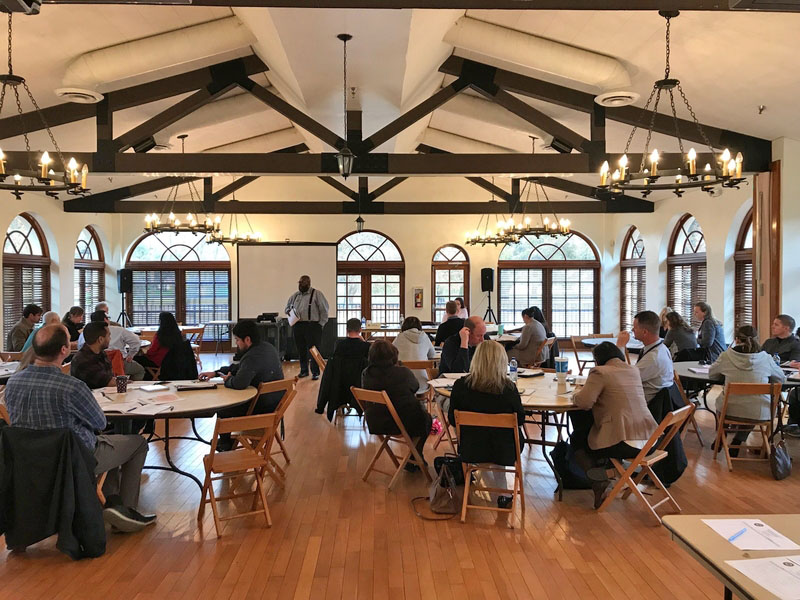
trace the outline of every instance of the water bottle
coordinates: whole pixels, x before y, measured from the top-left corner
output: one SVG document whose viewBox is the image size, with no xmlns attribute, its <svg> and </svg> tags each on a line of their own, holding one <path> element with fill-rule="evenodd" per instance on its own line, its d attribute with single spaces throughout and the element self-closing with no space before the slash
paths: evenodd
<svg viewBox="0 0 800 600">
<path fill-rule="evenodd" d="M 781 365 L 781 360 L 779 354 L 777 354 L 777 353 L 773 355 L 773 359 L 778 367 L 782 366 Z"/>
<path fill-rule="evenodd" d="M 366 318 L 362 316 L 361 321 L 361 326 L 362 330 L 366 329 Z"/>
<path fill-rule="evenodd" d="M 518 364 L 516 359 L 512 358 L 509 364 L 509 377 L 511 381 L 516 383 L 518 379 Z"/>
</svg>

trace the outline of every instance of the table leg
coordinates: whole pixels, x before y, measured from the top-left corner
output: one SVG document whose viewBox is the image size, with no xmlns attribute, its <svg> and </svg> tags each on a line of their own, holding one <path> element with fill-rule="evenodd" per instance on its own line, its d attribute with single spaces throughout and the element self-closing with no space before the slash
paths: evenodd
<svg viewBox="0 0 800 600">
<path fill-rule="evenodd" d="M 731 590 L 727 587 L 725 587 L 724 590 L 724 600 L 733 600 L 733 595 Z"/>
<path fill-rule="evenodd" d="M 541 414 L 541 420 L 542 452 L 545 460 L 553 473 L 554 476 L 557 481 L 557 489 L 553 492 L 558 492 L 558 500 L 563 501 L 563 486 L 561 478 L 548 454 L 548 447 L 546 437 L 546 426 L 549 420 L 550 413 L 544 410 Z M 559 429 L 556 424 L 557 431 Z"/>
<path fill-rule="evenodd" d="M 193 480 L 197 484 L 202 492 L 203 486 L 202 482 L 192 474 L 182 470 L 177 467 L 172 460 L 170 452 L 170 442 L 169 425 L 170 419 L 164 419 L 164 427 L 165 429 L 163 438 L 164 444 L 165 459 L 169 466 L 168 467 L 157 465 L 145 465 L 144 469 L 171 471 L 189 478 Z"/>
</svg>

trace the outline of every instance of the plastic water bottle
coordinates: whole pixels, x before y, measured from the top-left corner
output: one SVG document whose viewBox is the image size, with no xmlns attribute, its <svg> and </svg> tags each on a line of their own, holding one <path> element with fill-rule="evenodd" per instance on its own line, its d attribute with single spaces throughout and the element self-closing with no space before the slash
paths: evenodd
<svg viewBox="0 0 800 600">
<path fill-rule="evenodd" d="M 361 321 L 361 326 L 362 330 L 365 329 L 366 329 L 366 318 L 362 316 Z"/>
<path fill-rule="evenodd" d="M 509 377 L 511 381 L 516 383 L 518 379 L 518 364 L 516 359 L 512 358 L 509 364 Z"/>
</svg>

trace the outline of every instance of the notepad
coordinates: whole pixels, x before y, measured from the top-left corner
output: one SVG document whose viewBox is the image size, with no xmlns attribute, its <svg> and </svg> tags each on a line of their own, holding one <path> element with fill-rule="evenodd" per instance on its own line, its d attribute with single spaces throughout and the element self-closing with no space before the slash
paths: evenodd
<svg viewBox="0 0 800 600">
<path fill-rule="evenodd" d="M 544 372 L 540 369 L 536 369 L 518 368 L 518 376 L 526 378 L 529 377 L 534 377 L 543 376 Z"/>
<path fill-rule="evenodd" d="M 468 375 L 468 373 L 444 373 L 443 372 L 442 377 L 452 380 L 456 380 L 464 377 Z"/>
<path fill-rule="evenodd" d="M 774 550 L 800 550 L 799 545 L 759 519 L 703 519 L 704 523 L 739 549 L 749 551 Z"/>
<path fill-rule="evenodd" d="M 169 387 L 165 385 L 155 384 L 148 385 L 144 385 L 139 388 L 144 391 L 149 392 L 164 391 L 169 389 Z"/>
<path fill-rule="evenodd" d="M 454 380 L 442 378 L 439 378 L 428 381 L 428 383 L 432 388 L 437 389 L 451 387 Z"/>
</svg>

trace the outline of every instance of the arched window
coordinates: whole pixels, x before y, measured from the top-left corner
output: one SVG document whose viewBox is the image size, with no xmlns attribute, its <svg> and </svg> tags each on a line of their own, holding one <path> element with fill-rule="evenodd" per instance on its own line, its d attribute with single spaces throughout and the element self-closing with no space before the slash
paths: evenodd
<svg viewBox="0 0 800 600">
<path fill-rule="evenodd" d="M 706 246 L 702 230 L 694 217 L 685 213 L 678 222 L 671 236 L 667 262 L 668 268 L 667 303 L 687 321 L 691 321 L 693 326 L 700 326 L 693 318 L 693 307 L 696 302 L 706 301 L 707 289 Z"/>
<path fill-rule="evenodd" d="M 31 303 L 39 305 L 45 311 L 50 310 L 50 270 L 51 262 L 45 237 L 40 227 L 33 217 L 26 213 L 22 213 L 13 219 L 6 232 L 3 254 L 3 308 L 4 342 L 9 332 L 22 316 L 24 306 Z"/>
<path fill-rule="evenodd" d="M 736 250 L 734 255 L 735 265 L 735 288 L 734 301 L 735 327 L 753 324 L 755 315 L 755 300 L 753 278 L 753 217 L 751 209 L 745 218 L 740 229 L 737 239 Z"/>
<path fill-rule="evenodd" d="M 105 290 L 104 279 L 105 263 L 102 245 L 96 232 L 91 226 L 87 226 L 81 232 L 76 243 L 74 258 L 74 303 L 84 308 L 85 312 L 90 314 L 98 302 L 105 300 Z"/>
<path fill-rule="evenodd" d="M 560 337 L 575 335 L 590 335 L 599 328 L 599 256 L 589 240 L 575 231 L 565 235 L 549 236 L 523 236 L 519 243 L 506 245 L 501 252 L 498 265 L 499 275 L 499 314 L 501 323 L 518 325 L 522 323 L 520 311 L 531 306 L 540 306 L 553 332 Z"/>
<path fill-rule="evenodd" d="M 126 309 L 134 325 L 157 325 L 160 311 L 174 312 L 179 323 L 190 325 L 205 324 L 213 320 L 229 320 L 231 315 L 230 300 L 230 259 L 225 249 L 219 244 L 206 242 L 205 236 L 188 232 L 166 232 L 145 235 L 132 247 L 125 266 L 133 271 L 133 289 L 126 299 Z M 228 335 L 216 327 L 208 328 L 204 336 L 204 340 L 217 340 Z"/>
<path fill-rule="evenodd" d="M 379 232 L 366 230 L 349 234 L 338 242 L 337 255 L 337 319 L 339 337 L 346 334 L 346 321 L 350 318 L 365 318 L 374 322 L 399 328 L 404 310 L 404 262 L 401 252 L 393 241 Z"/>
<path fill-rule="evenodd" d="M 638 229 L 633 225 L 628 231 L 623 242 L 620 262 L 621 272 L 620 305 L 621 331 L 631 331 L 634 316 L 645 309 L 646 301 L 646 274 L 644 241 L 641 237 Z"/>
<path fill-rule="evenodd" d="M 445 305 L 447 301 L 460 297 L 464 299 L 465 306 L 469 307 L 469 259 L 465 251 L 460 246 L 449 244 L 438 249 L 434 254 L 432 261 L 432 317 L 435 322 L 442 322 L 445 317 Z"/>
</svg>

